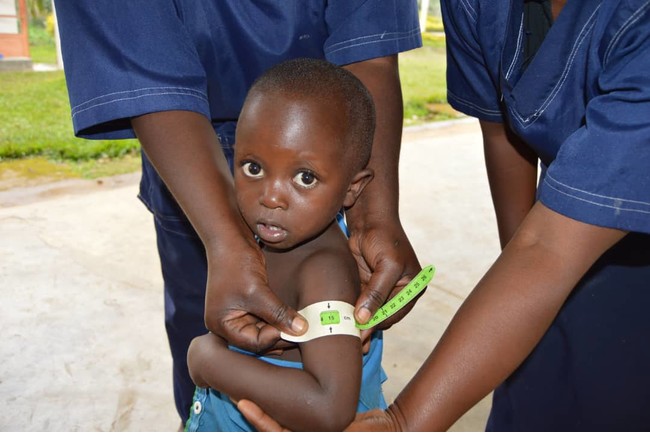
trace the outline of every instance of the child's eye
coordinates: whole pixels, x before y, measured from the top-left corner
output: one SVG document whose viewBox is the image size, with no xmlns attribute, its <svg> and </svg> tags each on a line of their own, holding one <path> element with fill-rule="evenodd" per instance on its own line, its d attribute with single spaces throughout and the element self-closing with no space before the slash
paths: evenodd
<svg viewBox="0 0 650 433">
<path fill-rule="evenodd" d="M 242 165 L 242 168 L 245 175 L 249 177 L 258 178 L 262 176 L 263 175 L 263 171 L 260 165 L 254 162 L 247 162 Z"/>
<path fill-rule="evenodd" d="M 300 171 L 294 178 L 294 182 L 303 187 L 308 188 L 312 188 L 318 183 L 318 179 L 316 177 L 312 172 L 306 171 Z"/>
</svg>

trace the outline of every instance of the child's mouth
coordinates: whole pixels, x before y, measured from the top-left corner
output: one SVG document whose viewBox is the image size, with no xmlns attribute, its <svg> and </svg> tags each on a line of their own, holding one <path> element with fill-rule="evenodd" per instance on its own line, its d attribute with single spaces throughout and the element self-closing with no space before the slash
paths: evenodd
<svg viewBox="0 0 650 433">
<path fill-rule="evenodd" d="M 275 243 L 280 242 L 286 238 L 288 234 L 286 230 L 278 226 L 272 224 L 262 223 L 257 223 L 257 234 L 262 241 L 266 243 Z"/>
</svg>

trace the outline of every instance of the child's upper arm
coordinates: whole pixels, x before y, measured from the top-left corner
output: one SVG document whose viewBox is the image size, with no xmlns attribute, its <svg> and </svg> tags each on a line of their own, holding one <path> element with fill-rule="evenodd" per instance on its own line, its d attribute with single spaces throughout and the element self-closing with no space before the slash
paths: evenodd
<svg viewBox="0 0 650 433">
<path fill-rule="evenodd" d="M 305 371 L 313 375 L 323 388 L 331 392 L 333 408 L 338 414 L 348 411 L 353 417 L 356 412 L 361 382 L 362 354 L 360 338 L 348 335 L 332 335 L 318 338 L 299 344 Z M 298 308 L 301 309 L 316 302 L 335 300 L 355 304 L 360 286 L 357 267 L 353 259 L 327 251 L 317 253 L 306 259 L 296 276 L 300 291 Z M 320 326 L 320 324 L 310 324 L 310 326 Z"/>
</svg>

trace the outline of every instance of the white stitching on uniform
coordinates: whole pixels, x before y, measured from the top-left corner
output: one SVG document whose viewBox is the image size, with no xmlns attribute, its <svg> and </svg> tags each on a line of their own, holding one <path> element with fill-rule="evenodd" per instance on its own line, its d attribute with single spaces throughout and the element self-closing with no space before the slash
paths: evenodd
<svg viewBox="0 0 650 433">
<path fill-rule="evenodd" d="M 406 39 L 410 36 L 414 34 L 419 33 L 419 29 L 417 29 L 408 33 L 399 33 L 405 35 L 404 37 L 387 38 L 358 43 L 344 46 L 340 48 L 334 50 L 328 49 L 330 50 L 325 51 L 325 54 L 331 54 L 343 50 L 359 46 L 377 43 L 380 43 L 392 41 Z M 374 36 L 380 36 L 379 34 Z M 361 38 L 356 38 L 359 39 Z"/>
<path fill-rule="evenodd" d="M 492 115 L 497 115 L 501 116 L 502 112 L 499 110 L 492 110 L 481 107 L 470 101 L 464 99 L 456 95 L 448 90 L 448 97 L 450 96 L 457 101 L 462 104 L 472 108 L 476 110 L 485 114 Z"/>
<path fill-rule="evenodd" d="M 325 53 L 330 53 L 346 48 L 355 46 L 364 45 L 364 43 L 349 45 L 346 44 L 355 41 L 365 39 L 375 38 L 379 37 L 381 39 L 370 42 L 380 42 L 388 40 L 392 40 L 405 38 L 420 32 L 419 26 L 411 30 L 404 32 L 379 33 L 377 34 L 363 36 L 347 40 L 330 45 Z M 385 39 L 385 35 L 392 36 L 390 35 L 404 36 L 390 39 Z M 330 50 L 335 47 L 340 45 L 346 45 L 342 48 L 339 48 L 335 50 Z"/>
<path fill-rule="evenodd" d="M 560 79 L 547 98 L 533 114 L 525 119 L 517 112 L 513 110 L 514 114 L 520 122 L 524 128 L 526 128 L 534 123 L 552 102 L 559 93 L 565 82 L 569 74 L 569 71 L 573 64 L 579 48 L 585 40 L 588 33 L 595 24 L 593 20 L 601 5 L 598 5 L 581 30 L 572 49 L 571 53 Z M 531 118 L 533 119 L 531 123 Z"/>
<path fill-rule="evenodd" d="M 476 22 L 478 13 L 477 15 L 476 11 L 467 0 L 460 0 L 461 5 L 466 11 L 469 16 L 470 14 L 470 19 L 474 22 Z"/>
<path fill-rule="evenodd" d="M 71 110 L 74 111 L 78 108 L 89 103 L 93 101 L 115 95 L 127 93 L 133 93 L 152 90 L 156 89 L 159 90 L 165 90 L 174 89 L 186 91 L 190 93 L 194 93 L 202 96 L 203 94 L 195 89 L 182 87 L 150 87 L 146 88 L 142 88 L 134 90 L 130 90 L 114 92 L 95 97 L 81 103 L 71 108 Z"/>
<path fill-rule="evenodd" d="M 515 55 L 506 73 L 505 78 L 509 79 L 510 76 L 519 57 L 521 48 L 521 45 L 523 37 L 523 13 L 522 15 L 518 35 L 516 48 Z"/>
<path fill-rule="evenodd" d="M 557 180 L 547 173 L 544 183 L 551 188 L 563 194 L 583 201 L 601 206 L 609 207 L 617 209 L 625 210 L 650 214 L 650 210 L 647 211 L 638 209 L 627 209 L 625 208 L 612 206 L 596 202 L 593 202 L 561 190 L 556 187 L 547 181 L 551 179 L 556 183 L 568 189 L 582 193 L 586 195 L 610 200 L 620 202 L 624 202 L 642 205 L 646 206 L 650 206 L 650 202 L 639 201 L 601 195 L 569 186 Z"/>
<path fill-rule="evenodd" d="M 145 97 L 159 96 L 164 95 L 181 95 L 194 97 L 202 100 L 208 102 L 206 98 L 186 93 L 178 92 L 163 92 L 161 93 L 155 93 L 140 95 L 132 97 L 113 99 L 109 101 L 101 103 L 95 104 L 72 113 L 72 119 L 78 114 L 85 111 L 101 106 L 121 101 L 137 99 Z"/>
<path fill-rule="evenodd" d="M 650 1 L 647 1 L 644 5 L 639 8 L 634 14 L 632 14 L 615 35 L 610 42 L 607 48 L 603 57 L 603 65 L 607 64 L 610 53 L 614 45 L 619 41 L 623 34 L 629 27 L 635 23 L 640 19 L 642 14 L 650 7 Z"/>
</svg>

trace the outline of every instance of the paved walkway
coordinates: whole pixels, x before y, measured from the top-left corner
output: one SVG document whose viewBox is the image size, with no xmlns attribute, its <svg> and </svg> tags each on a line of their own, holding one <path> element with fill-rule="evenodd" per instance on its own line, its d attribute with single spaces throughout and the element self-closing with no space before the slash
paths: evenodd
<svg viewBox="0 0 650 433">
<path fill-rule="evenodd" d="M 162 285 L 151 216 L 136 198 L 138 173 L 98 181 L 74 181 L 0 192 L 0 362 L 0 430 L 90 430 L 171 431 L 178 426 L 171 393 L 171 365 L 163 324 Z M 438 271 L 427 292 L 407 318 L 387 333 L 384 365 L 389 377 L 384 392 L 391 401 L 428 355 L 455 311 L 498 254 L 497 236 L 485 174 L 479 128 L 473 120 L 405 130 L 401 164 L 401 209 L 404 225 L 423 264 L 434 264 Z M 487 398 L 458 422 L 453 430 L 483 430 L 489 406 Z"/>
</svg>

